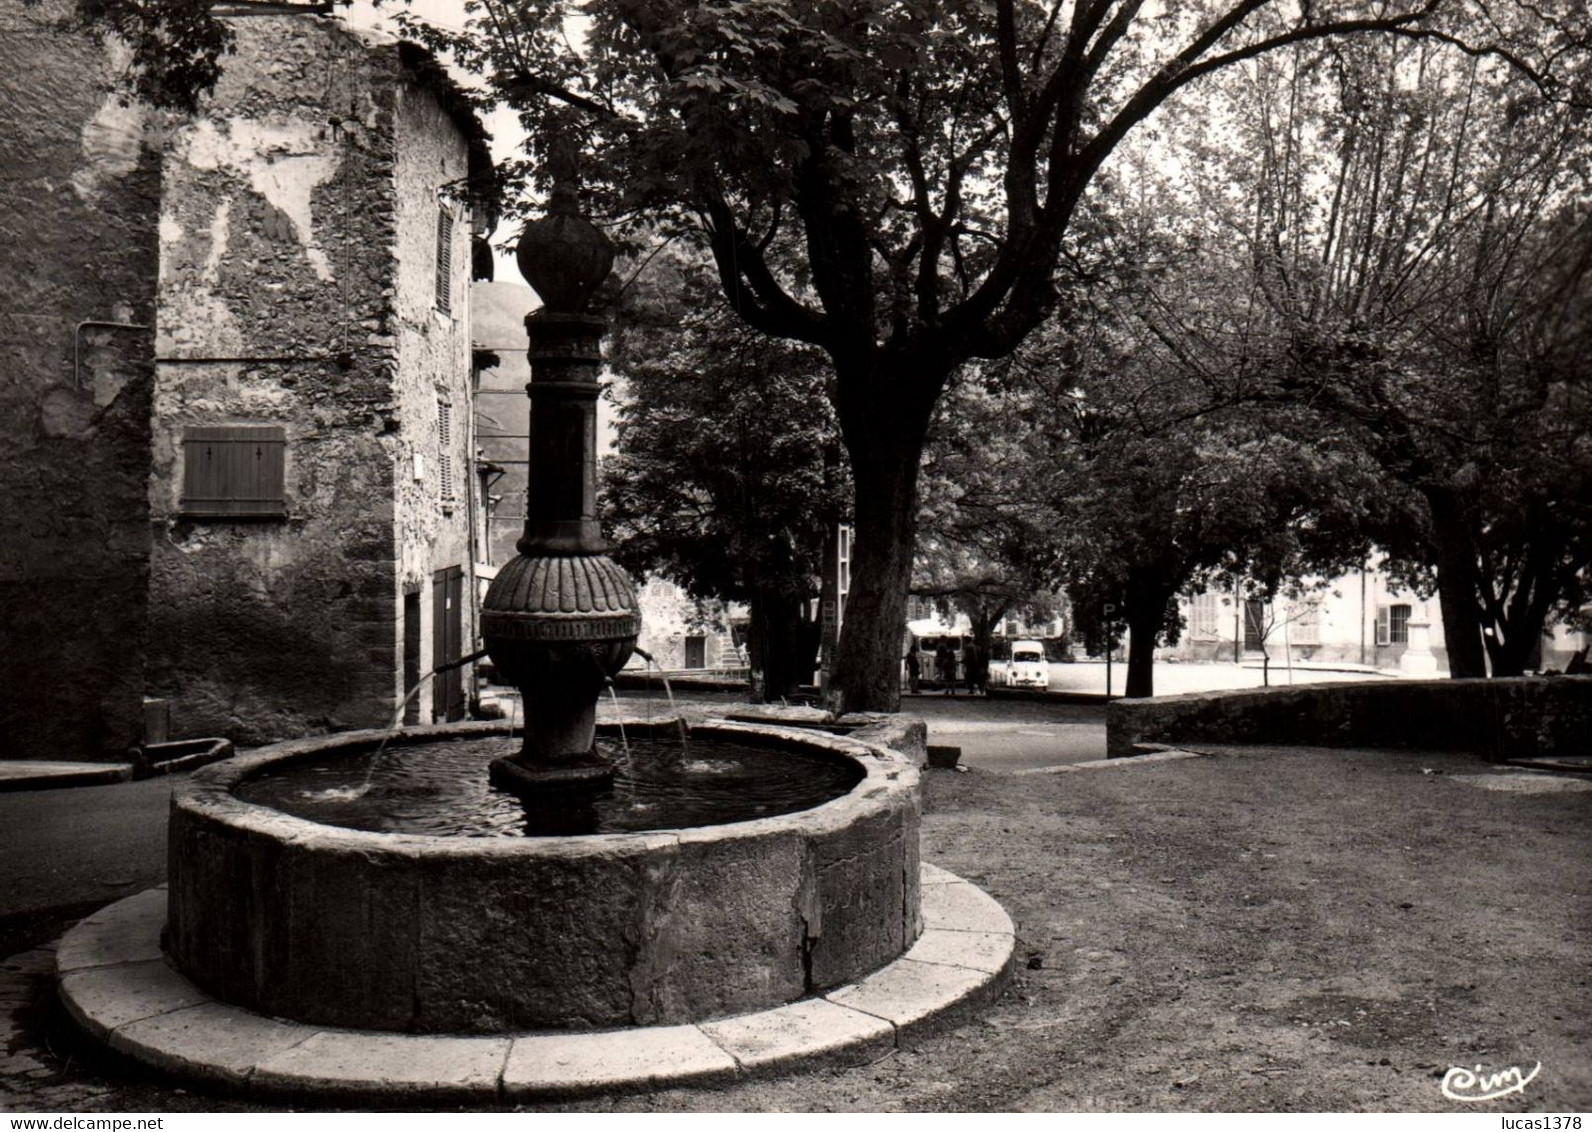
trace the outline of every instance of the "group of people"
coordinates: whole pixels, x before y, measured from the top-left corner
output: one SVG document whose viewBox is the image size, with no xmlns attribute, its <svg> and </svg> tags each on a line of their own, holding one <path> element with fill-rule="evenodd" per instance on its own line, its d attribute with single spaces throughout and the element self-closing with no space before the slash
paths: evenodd
<svg viewBox="0 0 1592 1132">
<path fill-rule="evenodd" d="M 948 639 L 940 642 L 934 654 L 932 678 L 949 694 L 954 695 L 959 684 L 958 670 L 969 694 L 981 694 L 986 691 L 989 671 L 989 659 L 972 640 L 963 644 L 960 666 L 955 645 Z M 915 646 L 908 651 L 905 661 L 909 693 L 919 693 L 923 676 L 920 652 Z"/>
</svg>

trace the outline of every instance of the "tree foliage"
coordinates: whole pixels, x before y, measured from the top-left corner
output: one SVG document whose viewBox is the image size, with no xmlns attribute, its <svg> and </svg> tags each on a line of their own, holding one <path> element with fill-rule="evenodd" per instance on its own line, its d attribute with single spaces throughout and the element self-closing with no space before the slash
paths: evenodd
<svg viewBox="0 0 1592 1132">
<path fill-rule="evenodd" d="M 1206 211 L 1235 253 L 1222 269 L 1245 281 L 1237 308 L 1251 329 L 1244 348 L 1265 389 L 1349 435 L 1380 469 L 1383 494 L 1403 490 L 1419 500 L 1408 527 L 1387 542 L 1407 574 L 1435 570 L 1453 674 L 1484 676 L 1483 647 L 1494 674 L 1519 674 L 1549 617 L 1572 615 L 1586 599 L 1592 539 L 1587 487 L 1592 481 L 1588 304 L 1592 292 L 1592 145 L 1585 111 L 1545 102 L 1520 74 L 1413 43 L 1350 43 L 1258 61 L 1223 84 L 1238 144 L 1216 155 L 1217 179 L 1238 200 Z"/>
<path fill-rule="evenodd" d="M 1018 613 L 1028 620 L 1049 620 L 1057 615 L 1055 529 L 1046 486 L 1054 466 L 1054 436 L 1045 430 L 1048 414 L 1041 390 L 1011 385 L 998 373 L 971 367 L 948 393 L 938 409 L 926 446 L 911 593 L 967 616 L 980 649 L 987 655 L 993 630 L 1007 617 Z"/>
<path fill-rule="evenodd" d="M 1057 306 L 1054 275 L 1095 175 L 1131 130 L 1170 97 L 1206 76 L 1284 46 L 1372 32 L 1444 44 L 1480 34 L 1468 49 L 1513 58 L 1552 94 L 1567 90 L 1563 66 L 1581 11 L 1566 3 L 1512 7 L 1482 23 L 1469 0 L 1290 3 L 1256 0 L 1145 5 L 1139 0 L 1026 3 L 1015 0 L 850 0 L 822 3 L 770 0 L 665 3 L 625 0 L 589 5 L 583 41 L 568 36 L 569 7 L 551 0 L 482 0 L 483 35 L 434 37 L 488 77 L 493 93 L 522 110 L 535 145 L 575 129 L 589 141 L 590 201 L 606 217 L 668 224 L 697 235 L 712 253 L 729 307 L 756 330 L 819 347 L 832 359 L 839 427 L 851 458 L 859 532 L 853 586 L 834 684 L 846 706 L 888 708 L 896 704 L 896 640 L 913 561 L 919 463 L 933 411 L 951 376 L 969 359 L 1005 356 Z"/>
<path fill-rule="evenodd" d="M 811 677 L 818 627 L 804 616 L 803 604 L 817 597 L 825 533 L 843 516 L 847 494 L 835 454 L 837 430 L 824 390 L 825 360 L 821 354 L 751 332 L 720 307 L 703 299 L 704 280 L 690 266 L 673 257 L 656 260 L 627 293 L 620 329 L 611 345 L 609 361 L 624 389 L 617 406 L 617 453 L 604 462 L 603 477 L 604 516 L 616 543 L 615 558 L 632 570 L 670 577 L 699 599 L 722 598 L 750 604 L 752 664 L 761 675 L 764 695 L 777 700 Z"/>
<path fill-rule="evenodd" d="M 1373 34 L 1509 62 L 1550 98 L 1575 96 L 1589 16 L 1577 0 L 936 0 L 480 0 L 466 34 L 415 24 L 414 33 L 484 76 L 486 96 L 518 109 L 530 133 L 530 153 L 510 174 L 534 184 L 552 138 L 576 135 L 586 144 L 589 202 L 606 221 L 651 234 L 661 225 L 694 236 L 711 252 L 729 308 L 757 331 L 817 347 L 831 359 L 838 426 L 850 456 L 858 537 L 852 589 L 833 685 L 846 708 L 889 708 L 896 705 L 898 636 L 912 567 L 920 460 L 934 409 L 953 374 L 970 359 L 1003 357 L 1057 309 L 1056 267 L 1076 246 L 1079 209 L 1114 150 L 1158 108 L 1203 79 L 1276 50 Z"/>
</svg>

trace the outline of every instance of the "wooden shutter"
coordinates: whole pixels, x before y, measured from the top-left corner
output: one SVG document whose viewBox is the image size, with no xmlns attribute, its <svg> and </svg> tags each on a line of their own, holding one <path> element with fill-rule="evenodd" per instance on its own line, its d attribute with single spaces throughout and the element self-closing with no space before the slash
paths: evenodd
<svg viewBox="0 0 1592 1132">
<path fill-rule="evenodd" d="M 452 459 L 451 406 L 450 402 L 438 400 L 438 455 L 440 500 L 447 505 L 455 500 L 454 479 Z"/>
<path fill-rule="evenodd" d="M 1375 628 L 1375 643 L 1379 646 L 1384 646 L 1390 644 L 1390 608 L 1384 605 L 1378 607 Z"/>
<path fill-rule="evenodd" d="M 190 426 L 184 429 L 184 489 L 180 509 L 186 517 L 280 517 L 285 515 L 285 430 L 280 426 L 233 425 L 229 426 Z"/>
<path fill-rule="evenodd" d="M 453 218 L 446 208 L 439 206 L 436 247 L 435 304 L 437 309 L 446 315 L 451 313 L 452 252 Z"/>
</svg>

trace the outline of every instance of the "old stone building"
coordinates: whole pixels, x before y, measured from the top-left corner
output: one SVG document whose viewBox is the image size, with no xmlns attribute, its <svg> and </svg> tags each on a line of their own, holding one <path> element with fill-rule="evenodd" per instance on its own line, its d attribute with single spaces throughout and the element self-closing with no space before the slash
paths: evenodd
<svg viewBox="0 0 1592 1132">
<path fill-rule="evenodd" d="M 149 689 L 168 700 L 180 730 L 256 738 L 386 722 L 403 691 L 439 663 L 457 659 L 474 639 L 470 541 L 469 178 L 489 166 L 478 128 L 438 66 L 410 45 L 378 41 L 320 17 L 234 19 L 239 45 L 204 115 L 173 130 L 164 162 L 151 520 L 154 525 Z M 462 674 L 455 670 L 411 707 L 411 718 L 457 718 L 463 713 Z"/>
<path fill-rule="evenodd" d="M 58 181 L 39 177 L 6 196 L 7 224 L 27 250 L 14 276 L 43 276 L 23 311 L 51 332 L 29 365 L 6 364 L 23 418 L 5 423 L 35 454 L 27 477 L 9 460 L 5 475 L 57 486 L 55 504 L 25 516 L 30 561 L 5 563 L 7 645 L 59 654 L 48 680 L 110 677 L 77 736 L 31 731 L 32 757 L 84 757 L 136 743 L 142 696 L 164 703 L 174 736 L 213 734 L 248 741 L 389 722 L 406 689 L 437 665 L 472 651 L 476 632 L 470 597 L 472 478 L 469 301 L 473 193 L 491 173 L 483 132 L 443 70 L 421 49 L 312 15 L 232 18 L 238 49 L 199 116 L 162 123 L 158 145 L 109 89 L 115 63 L 97 45 L 40 32 L 58 54 L 72 48 L 99 67 L 75 66 L 53 100 L 72 115 L 23 143 L 55 157 Z M 414 700 L 412 720 L 462 716 L 467 673 L 453 669 Z M 83 319 L 138 324 L 154 332 L 79 326 L 85 363 L 66 381 L 65 333 Z M 28 731 L 36 702 L 7 713 L 7 754 Z M 40 200 L 56 203 L 52 226 L 29 225 Z M 47 600 L 20 614 L 58 559 Z M 14 61 L 27 74 L 49 61 L 38 49 Z M 127 218 L 108 230 L 101 216 Z"/>
<path fill-rule="evenodd" d="M 6 519 L 0 557 L 0 757 L 91 757 L 122 751 L 140 738 L 150 533 L 147 494 L 153 356 L 149 328 L 154 324 L 160 172 L 159 138 L 141 110 L 121 106 L 109 88 L 125 61 L 95 41 L 53 30 L 64 2 L 32 8 L 0 3 L 0 268 L 7 282 L 0 304 L 0 484 Z"/>
<path fill-rule="evenodd" d="M 472 337 L 479 356 L 487 364 L 478 370 L 475 397 L 475 425 L 479 457 L 494 470 L 485 476 L 483 527 L 478 560 L 485 567 L 501 566 L 516 555 L 515 544 L 523 532 L 527 506 L 529 402 L 526 389 L 531 377 L 524 317 L 541 303 L 529 285 L 508 281 L 477 281 L 471 287 Z"/>
</svg>

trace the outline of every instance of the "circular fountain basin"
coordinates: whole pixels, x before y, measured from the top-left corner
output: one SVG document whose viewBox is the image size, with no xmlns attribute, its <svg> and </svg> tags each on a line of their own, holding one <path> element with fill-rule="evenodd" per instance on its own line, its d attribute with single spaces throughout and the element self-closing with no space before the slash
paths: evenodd
<svg viewBox="0 0 1592 1132">
<path fill-rule="evenodd" d="M 692 731 L 710 743 L 725 740 L 855 768 L 855 785 L 840 796 L 796 813 L 689 828 L 579 836 L 435 836 L 337 828 L 240 798 L 251 782 L 331 755 L 368 756 L 382 740 L 381 732 L 356 732 L 278 744 L 195 774 L 174 796 L 169 832 L 170 881 L 166 950 L 178 969 L 213 997 L 276 1017 L 345 1028 L 436 1033 L 493 1033 L 687 1023 L 769 1008 L 852 982 L 899 957 L 920 934 L 917 769 L 903 756 L 849 739 L 756 725 L 707 724 Z M 393 744 L 509 737 L 500 723 L 410 729 Z"/>
<path fill-rule="evenodd" d="M 235 791 L 239 798 L 327 825 L 389 833 L 453 836 L 535 837 L 661 831 L 754 820 L 812 808 L 848 793 L 865 774 L 854 759 L 817 748 L 789 749 L 696 735 L 686 740 L 674 728 L 657 738 L 646 729 L 630 728 L 637 733 L 620 742 L 599 741 L 598 749 L 614 772 L 607 788 L 545 790 L 526 799 L 491 783 L 488 766 L 514 745 L 500 736 L 387 746 L 383 751 L 355 759 L 339 752 L 270 769 L 245 781 Z"/>
</svg>

